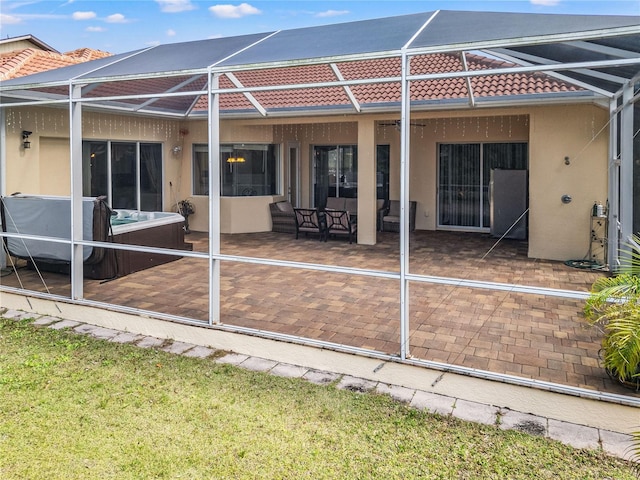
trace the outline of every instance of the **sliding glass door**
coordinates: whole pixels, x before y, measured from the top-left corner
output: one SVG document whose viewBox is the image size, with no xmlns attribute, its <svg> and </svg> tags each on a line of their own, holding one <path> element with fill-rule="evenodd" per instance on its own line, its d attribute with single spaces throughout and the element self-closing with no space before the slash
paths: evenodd
<svg viewBox="0 0 640 480">
<path fill-rule="evenodd" d="M 524 143 L 475 143 L 471 144 L 439 144 L 438 185 L 438 226 L 486 231 L 490 228 L 490 211 L 491 201 L 489 189 L 491 178 L 491 171 L 495 169 L 512 170 L 528 170 L 528 145 Z"/>
<path fill-rule="evenodd" d="M 357 146 L 353 145 L 345 146 L 313 146 L 314 172 L 314 207 L 325 208 L 328 197 L 357 198 Z"/>
</svg>

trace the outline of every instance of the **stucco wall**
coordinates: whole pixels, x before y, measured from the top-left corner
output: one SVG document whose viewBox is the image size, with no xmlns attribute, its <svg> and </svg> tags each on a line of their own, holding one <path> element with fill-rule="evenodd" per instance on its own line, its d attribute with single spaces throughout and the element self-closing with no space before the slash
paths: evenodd
<svg viewBox="0 0 640 480">
<path fill-rule="evenodd" d="M 553 107 L 534 109 L 531 115 L 530 142 L 530 184 L 529 257 L 559 260 L 581 259 L 587 254 L 590 241 L 590 214 L 594 201 L 606 202 L 608 175 L 608 129 L 597 135 L 608 122 L 608 111 L 592 106 L 576 106 L 572 107 Z M 563 204 L 560 197 L 565 194 L 572 196 L 571 204 Z M 565 165 L 565 156 L 569 157 L 570 165 Z"/>
<path fill-rule="evenodd" d="M 590 234 L 590 212 L 594 201 L 606 202 L 608 175 L 607 169 L 608 147 L 607 110 L 593 105 L 556 105 L 530 108 L 482 111 L 483 116 L 469 117 L 467 112 L 446 117 L 440 112 L 439 116 L 415 115 L 411 129 L 410 184 L 410 199 L 417 201 L 416 228 L 430 230 L 437 228 L 437 147 L 439 143 L 478 142 L 529 142 L 529 257 L 558 260 L 581 259 L 588 253 Z M 390 185 L 390 198 L 399 199 L 399 136 L 387 128 L 386 132 L 378 132 L 377 143 L 390 143 L 392 163 Z M 560 198 L 565 194 L 572 196 L 571 204 L 563 204 Z M 565 156 L 569 157 L 570 165 L 565 165 Z"/>
<path fill-rule="evenodd" d="M 23 193 L 42 194 L 70 195 L 69 133 L 68 110 L 61 108 L 34 108 L 14 109 L 8 108 L 5 116 L 6 140 L 5 144 L 6 165 L 5 192 L 9 194 L 18 191 Z M 182 123 L 177 121 L 147 117 L 133 117 L 121 115 L 109 115 L 92 112 L 83 112 L 82 121 L 82 137 L 86 140 L 139 141 L 157 142 L 162 144 L 164 164 L 164 211 L 175 211 L 175 199 L 170 182 L 176 185 L 176 180 L 180 178 L 180 167 L 184 151 L 177 155 L 172 153 L 173 146 L 184 144 L 184 136 L 180 133 L 183 129 Z M 23 130 L 31 131 L 31 148 L 26 150 L 21 147 Z M 190 154 L 184 158 L 190 159 Z"/>
<path fill-rule="evenodd" d="M 39 152 L 39 156 L 43 161 L 39 161 L 39 174 L 40 184 L 39 193 L 46 195 L 69 195 L 70 189 L 70 169 L 69 162 L 64 160 L 69 158 L 70 146 L 67 138 L 61 138 L 40 136 L 37 145 Z"/>
<path fill-rule="evenodd" d="M 608 135 L 608 112 L 602 108 L 587 104 L 475 110 L 471 111 L 418 113 L 412 115 L 410 199 L 418 202 L 416 229 L 437 229 L 437 147 L 438 143 L 528 141 L 530 154 L 529 213 L 529 253 L 530 257 L 562 260 L 583 258 L 589 249 L 589 214 L 594 201 L 606 202 Z M 65 195 L 69 189 L 68 118 L 65 109 L 8 109 L 6 116 L 6 194 L 15 192 Z M 83 139 L 162 142 L 164 163 L 164 210 L 174 211 L 176 201 L 188 198 L 196 205 L 196 213 L 190 219 L 191 230 L 208 231 L 208 197 L 192 195 L 192 144 L 207 142 L 207 121 L 180 122 L 151 118 L 101 114 L 86 112 L 83 116 Z M 312 162 L 310 157 L 312 145 L 358 144 L 358 122 L 389 120 L 389 115 L 372 115 L 366 119 L 360 116 L 347 116 L 315 118 L 313 123 L 303 119 L 269 119 L 245 121 L 225 121 L 221 127 L 220 142 L 280 143 L 283 159 L 287 143 L 298 142 L 300 156 L 301 206 L 310 206 L 312 193 Z M 281 196 L 223 198 L 221 202 L 221 232 L 234 233 L 271 230 L 268 203 L 286 198 L 287 188 L 286 161 L 280 172 Z M 391 157 L 390 198 L 398 200 L 400 193 L 400 152 L 399 131 L 393 126 L 378 126 L 361 138 L 372 139 L 375 144 L 389 144 Z M 360 148 L 359 169 L 370 173 L 374 155 L 371 146 Z M 21 149 L 21 133 L 23 129 L 32 131 L 30 150 Z M 572 203 L 563 204 L 560 197 L 566 194 L 572 197 Z M 172 152 L 174 145 L 183 148 L 177 155 Z M 571 165 L 565 165 L 564 157 L 569 157 Z"/>
</svg>

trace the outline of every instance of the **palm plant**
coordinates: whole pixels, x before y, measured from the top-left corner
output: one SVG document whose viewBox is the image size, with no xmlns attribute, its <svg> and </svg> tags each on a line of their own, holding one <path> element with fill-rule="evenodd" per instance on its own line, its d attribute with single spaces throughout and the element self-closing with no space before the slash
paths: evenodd
<svg viewBox="0 0 640 480">
<path fill-rule="evenodd" d="M 633 463 L 632 468 L 637 478 L 640 478 L 640 430 L 632 433 L 633 438 L 633 442 L 630 449 L 631 455 L 630 459 Z"/>
<path fill-rule="evenodd" d="M 604 335 L 602 343 L 602 356 L 603 366 L 611 376 L 626 385 L 640 390 L 640 274 L 640 237 L 634 236 L 623 251 L 623 261 L 612 277 L 601 277 L 592 286 L 591 294 L 585 305 L 584 312 L 590 323 L 602 329 Z"/>
<path fill-rule="evenodd" d="M 610 376 L 626 386 L 640 391 L 640 237 L 634 235 L 623 249 L 621 265 L 611 277 L 601 277 L 592 285 L 591 294 L 585 305 L 584 312 L 590 323 L 602 329 L 604 335 L 602 342 L 602 364 Z M 633 440 L 630 450 L 634 473 L 640 479 L 640 430 L 632 434 Z"/>
</svg>

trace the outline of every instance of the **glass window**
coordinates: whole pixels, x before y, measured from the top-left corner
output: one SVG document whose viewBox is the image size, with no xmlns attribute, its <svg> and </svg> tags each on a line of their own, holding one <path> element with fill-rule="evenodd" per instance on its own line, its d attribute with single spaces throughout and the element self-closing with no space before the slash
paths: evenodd
<svg viewBox="0 0 640 480">
<path fill-rule="evenodd" d="M 278 145 L 270 144 L 226 144 L 220 146 L 221 196 L 255 196 L 274 195 L 278 194 L 279 163 Z M 193 195 L 208 195 L 208 162 L 206 145 L 195 145 L 193 152 Z"/>
<path fill-rule="evenodd" d="M 140 210 L 147 211 L 162 211 L 162 161 L 161 144 L 142 143 L 140 146 L 140 200 L 141 206 Z"/>
<path fill-rule="evenodd" d="M 390 161 L 390 145 L 377 145 L 376 150 L 376 198 L 379 200 L 389 200 L 389 183 Z"/>
<path fill-rule="evenodd" d="M 136 147 L 136 143 L 112 143 L 111 148 L 111 171 L 112 193 L 111 204 L 114 209 L 137 209 L 136 194 L 137 174 Z"/>
<path fill-rule="evenodd" d="M 194 145 L 193 149 L 192 180 L 193 195 L 208 195 L 209 191 L 208 168 L 208 147 L 205 145 Z"/>
<path fill-rule="evenodd" d="M 84 141 L 83 144 L 83 195 L 90 197 L 108 196 L 109 192 L 108 185 L 108 167 L 107 142 Z"/>
<path fill-rule="evenodd" d="M 92 141 L 83 141 L 83 195 L 92 197 L 103 196 L 108 196 L 112 209 L 127 209 L 147 211 L 163 211 L 163 198 L 162 145 L 157 143 Z"/>
</svg>

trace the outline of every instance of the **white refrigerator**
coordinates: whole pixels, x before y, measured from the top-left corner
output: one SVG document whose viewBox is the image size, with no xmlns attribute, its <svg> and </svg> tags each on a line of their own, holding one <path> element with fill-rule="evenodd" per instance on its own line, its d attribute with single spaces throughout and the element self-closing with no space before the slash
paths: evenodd
<svg viewBox="0 0 640 480">
<path fill-rule="evenodd" d="M 491 174 L 489 196 L 490 194 L 490 231 L 492 236 L 523 240 L 527 238 L 527 223 L 528 194 L 528 179 L 527 170 L 492 169 Z"/>
</svg>

